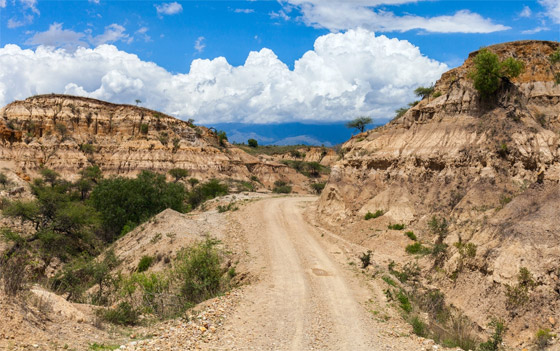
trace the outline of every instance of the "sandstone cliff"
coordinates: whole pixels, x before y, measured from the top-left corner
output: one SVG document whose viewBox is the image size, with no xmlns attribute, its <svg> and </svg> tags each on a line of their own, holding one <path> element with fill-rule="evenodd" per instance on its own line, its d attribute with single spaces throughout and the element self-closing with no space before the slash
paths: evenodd
<svg viewBox="0 0 560 351">
<path fill-rule="evenodd" d="M 333 166 L 329 180 L 318 205 L 319 217 L 334 228 L 343 227 L 343 235 L 374 250 L 374 258 L 380 262 L 394 259 L 402 264 L 415 259 L 403 251 L 410 242 L 402 233 L 386 229 L 389 223 L 402 223 L 417 234 L 422 242 L 430 246 L 436 239 L 429 233 L 427 221 L 435 215 L 450 222 L 450 233 L 444 241 L 448 246 L 448 253 L 442 270 L 432 276 L 433 268 L 431 258 L 419 259 L 424 272 L 435 280 L 428 282 L 444 291 L 448 303 L 457 307 L 483 328 L 491 316 L 505 318 L 509 326 L 510 337 L 521 343 L 533 337 L 536 328 L 559 328 L 549 317 L 560 315 L 560 81 L 560 64 L 550 61 L 550 55 L 560 48 L 558 42 L 521 41 L 488 47 L 502 58 L 513 57 L 525 63 L 525 72 L 511 81 L 504 80 L 495 97 L 482 100 L 468 76 L 477 52 L 473 52 L 462 66 L 445 73 L 435 85 L 435 92 L 386 126 L 355 136 L 342 146 L 343 158 Z M 506 285 L 515 286 L 520 267 L 527 267 L 537 282 L 526 303 L 513 307 L 508 302 Z M 464 261 L 453 244 L 458 242 L 476 244 L 477 252 L 465 268 Z M 376 219 L 365 222 L 364 214 L 382 209 L 386 214 Z"/>
<path fill-rule="evenodd" d="M 21 178 L 28 180 L 35 176 L 40 167 L 52 168 L 68 179 L 77 178 L 79 170 L 94 164 L 98 165 L 105 174 L 132 176 L 142 170 L 165 172 L 173 168 L 188 169 L 193 177 L 203 180 L 214 178 L 248 181 L 255 175 L 263 185 L 269 188 L 277 180 L 282 179 L 300 185 L 295 187 L 296 191 L 308 191 L 306 185 L 307 179 L 285 165 L 271 160 L 260 160 L 227 143 L 220 146 L 215 131 L 144 108 L 128 105 L 118 105 L 88 98 L 60 95 L 42 95 L 11 103 L 0 110 L 0 167 L 15 171 Z"/>
</svg>

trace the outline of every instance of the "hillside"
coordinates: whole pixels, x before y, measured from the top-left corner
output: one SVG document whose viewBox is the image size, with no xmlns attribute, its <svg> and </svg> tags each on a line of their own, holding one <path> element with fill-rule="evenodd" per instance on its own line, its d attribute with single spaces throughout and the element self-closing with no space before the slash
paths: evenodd
<svg viewBox="0 0 560 351">
<path fill-rule="evenodd" d="M 104 174 L 134 176 L 144 169 L 164 173 L 173 168 L 188 169 L 191 177 L 203 180 L 214 178 L 250 182 L 252 177 L 256 177 L 255 187 L 271 188 L 276 180 L 283 180 L 293 184 L 295 192 L 308 192 L 308 178 L 289 167 L 272 159 L 264 160 L 250 155 L 226 142 L 220 144 L 216 131 L 145 108 L 128 105 L 118 105 L 88 98 L 54 94 L 31 97 L 25 100 L 13 102 L 0 110 L 0 167 L 16 172 L 24 181 L 35 177 L 39 168 L 44 167 L 53 169 L 69 180 L 78 178 L 78 171 L 94 164 L 99 166 Z"/>
<path fill-rule="evenodd" d="M 322 222 L 343 233 L 344 237 L 371 249 L 376 263 L 386 265 L 393 259 L 398 267 L 419 263 L 421 290 L 438 289 L 444 293 L 446 303 L 455 307 L 477 325 L 481 332 L 492 318 L 502 318 L 508 327 L 507 338 L 516 344 L 527 344 L 540 328 L 558 329 L 557 317 L 560 313 L 560 225 L 560 87 L 559 83 L 560 63 L 553 61 L 550 56 L 560 48 L 558 42 L 520 41 L 488 47 L 502 59 L 512 57 L 523 62 L 525 69 L 520 76 L 511 80 L 504 79 L 496 93 L 489 98 L 481 98 L 469 77 L 477 52 L 471 53 L 463 65 L 444 74 L 435 85 L 433 93 L 386 126 L 355 136 L 342 146 L 343 158 L 334 165 L 327 185 L 318 203 L 318 215 Z M 412 230 L 420 243 L 432 250 L 430 255 L 406 254 L 405 247 L 414 243 L 403 234 Z M 383 216 L 365 221 L 364 215 L 383 210 Z M 390 230 L 388 224 L 404 224 L 405 230 Z M 438 241 L 438 223 L 443 236 Z M 467 245 L 474 250 L 465 255 Z"/>
</svg>

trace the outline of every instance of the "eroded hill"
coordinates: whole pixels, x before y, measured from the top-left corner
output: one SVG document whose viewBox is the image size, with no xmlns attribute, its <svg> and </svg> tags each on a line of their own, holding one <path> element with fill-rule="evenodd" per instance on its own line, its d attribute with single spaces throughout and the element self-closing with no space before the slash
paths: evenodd
<svg viewBox="0 0 560 351">
<path fill-rule="evenodd" d="M 333 166 L 329 181 L 321 197 L 318 209 L 321 221 L 341 230 L 344 236 L 373 250 L 373 259 L 384 266 L 395 260 L 393 272 L 418 263 L 423 290 L 438 289 L 444 293 L 446 303 L 455 306 L 483 331 L 492 318 L 504 319 L 508 327 L 509 339 L 521 344 L 532 342 L 536 331 L 542 328 L 557 329 L 560 312 L 560 84 L 560 64 L 554 57 L 560 47 L 558 42 L 523 41 L 496 45 L 488 48 L 502 59 L 512 57 L 523 62 L 525 69 L 519 77 L 511 80 L 503 79 L 497 93 L 485 99 L 475 90 L 469 77 L 477 52 L 473 52 L 462 66 L 445 73 L 435 85 L 433 93 L 386 126 L 355 136 L 342 146 L 343 158 Z M 411 230 L 417 238 L 415 242 L 403 234 Z M 438 227 L 447 227 L 438 240 Z M 393 224 L 404 224 L 404 230 L 395 227 L 387 228 Z M 372 218 L 367 221 L 363 218 L 369 211 Z"/>
</svg>

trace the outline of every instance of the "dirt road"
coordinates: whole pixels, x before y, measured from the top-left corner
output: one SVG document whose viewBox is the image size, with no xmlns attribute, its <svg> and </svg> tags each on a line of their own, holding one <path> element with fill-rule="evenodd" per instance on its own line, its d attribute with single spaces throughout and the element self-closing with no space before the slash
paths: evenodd
<svg viewBox="0 0 560 351">
<path fill-rule="evenodd" d="M 262 200 L 250 205 L 237 215 L 247 236 L 252 263 L 258 267 L 259 282 L 247 289 L 244 300 L 225 324 L 218 341 L 207 346 L 211 349 L 246 350 L 353 350 L 419 349 L 418 344 L 404 338 L 388 340 L 379 329 L 390 327 L 375 321 L 372 313 L 366 310 L 366 302 L 372 295 L 350 270 L 332 257 L 337 253 L 303 217 L 303 209 L 316 198 L 304 197 L 287 197 Z"/>
</svg>

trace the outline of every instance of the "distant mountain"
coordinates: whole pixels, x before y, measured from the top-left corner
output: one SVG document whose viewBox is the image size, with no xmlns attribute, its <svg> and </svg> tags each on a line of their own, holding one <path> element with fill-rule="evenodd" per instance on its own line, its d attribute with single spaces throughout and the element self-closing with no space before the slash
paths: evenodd
<svg viewBox="0 0 560 351">
<path fill-rule="evenodd" d="M 354 134 L 356 134 L 356 130 L 349 129 L 345 126 L 345 122 L 338 122 L 340 123 L 324 124 L 285 123 L 279 124 L 253 124 L 231 123 L 225 123 L 209 125 L 208 127 L 213 127 L 219 130 L 225 131 L 230 142 L 241 143 L 246 143 L 248 139 L 252 138 L 257 140 L 262 145 L 294 145 L 299 144 L 321 146 L 319 145 L 332 146 L 345 142 Z M 377 126 L 373 125 L 370 128 Z"/>
</svg>

